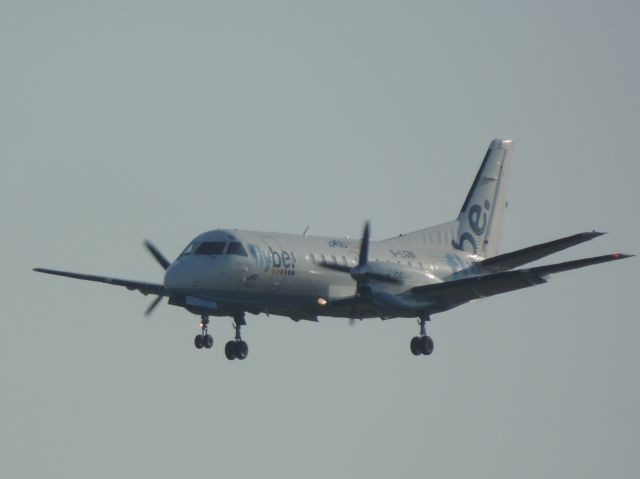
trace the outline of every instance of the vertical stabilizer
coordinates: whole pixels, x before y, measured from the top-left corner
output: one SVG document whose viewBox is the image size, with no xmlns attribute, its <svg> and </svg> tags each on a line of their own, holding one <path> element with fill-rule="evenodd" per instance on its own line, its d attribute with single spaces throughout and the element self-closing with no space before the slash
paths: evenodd
<svg viewBox="0 0 640 479">
<path fill-rule="evenodd" d="M 504 210 L 506 206 L 506 192 L 510 162 L 510 152 L 513 144 L 511 140 L 494 139 L 491 143 L 464 203 L 457 220 L 458 224 L 457 236 L 450 242 L 453 248 L 486 257 L 491 257 L 497 255 L 500 240 Z"/>
</svg>

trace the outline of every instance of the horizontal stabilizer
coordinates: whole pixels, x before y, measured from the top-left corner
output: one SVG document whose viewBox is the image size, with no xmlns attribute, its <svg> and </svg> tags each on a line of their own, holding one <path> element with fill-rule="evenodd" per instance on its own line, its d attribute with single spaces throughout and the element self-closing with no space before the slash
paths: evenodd
<svg viewBox="0 0 640 479">
<path fill-rule="evenodd" d="M 520 266 L 527 264 L 568 248 L 593 239 L 606 233 L 592 231 L 578 234 L 525 248 L 520 250 L 495 256 L 474 264 L 474 268 L 478 267 L 487 272 L 497 272 L 508 271 Z"/>
<path fill-rule="evenodd" d="M 414 287 L 411 291 L 415 294 L 428 297 L 438 306 L 434 310 L 442 311 L 472 300 L 512 291 L 545 283 L 545 276 L 552 274 L 606 262 L 627 258 L 634 255 L 616 253 L 595 257 L 582 259 L 544 266 L 490 274 L 433 284 Z"/>
<path fill-rule="evenodd" d="M 165 291 L 163 285 L 143 282 L 119 279 L 92 275 L 75 273 L 41 268 L 34 268 L 33 271 L 77 279 L 105 283 L 125 287 L 130 290 L 135 290 L 139 291 L 145 295 L 150 294 L 162 295 Z"/>
</svg>

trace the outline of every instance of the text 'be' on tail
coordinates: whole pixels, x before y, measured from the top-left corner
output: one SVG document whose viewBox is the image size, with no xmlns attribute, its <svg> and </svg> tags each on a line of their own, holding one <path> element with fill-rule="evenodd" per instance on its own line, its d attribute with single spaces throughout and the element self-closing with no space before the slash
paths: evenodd
<svg viewBox="0 0 640 479">
<path fill-rule="evenodd" d="M 487 257 L 495 256 L 498 251 L 504 213 L 507 201 L 506 194 L 510 165 L 510 155 L 513 144 L 512 140 L 495 139 L 491 143 L 464 203 L 458 217 L 458 229 L 457 236 L 450 242 L 453 248 Z"/>
</svg>

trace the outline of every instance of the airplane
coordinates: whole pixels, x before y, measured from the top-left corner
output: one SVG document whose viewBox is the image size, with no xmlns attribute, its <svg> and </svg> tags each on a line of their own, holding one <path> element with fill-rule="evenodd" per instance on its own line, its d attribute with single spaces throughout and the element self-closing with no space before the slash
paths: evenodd
<svg viewBox="0 0 640 479">
<path fill-rule="evenodd" d="M 157 296 L 144 313 L 148 316 L 163 299 L 201 317 L 200 332 L 193 343 L 197 349 L 211 349 L 214 341 L 208 331 L 209 317 L 233 317 L 236 337 L 225 344 L 225 356 L 230 360 L 247 358 L 249 345 L 240 336 L 246 313 L 286 316 L 294 320 L 318 321 L 318 317 L 348 318 L 351 322 L 368 318 L 417 318 L 419 333 L 410 340 L 410 350 L 416 356 L 433 354 L 434 342 L 426 333 L 426 324 L 432 316 L 474 300 L 546 283 L 551 274 L 630 257 L 635 255 L 617 253 L 522 269 L 517 268 L 552 254 L 603 235 L 596 231 L 580 233 L 504 254 L 498 254 L 504 211 L 507 205 L 506 194 L 513 142 L 507 139 L 496 139 L 491 142 L 457 218 L 449 222 L 379 241 L 372 241 L 369 221 L 365 223 L 361 240 L 300 234 L 273 233 L 230 229 L 219 229 L 203 233 L 191 241 L 174 262 L 169 262 L 151 242 L 145 240 L 144 245 L 165 271 L 163 283 L 150 283 L 40 268 L 33 268 L 37 272 L 114 285 Z"/>
</svg>

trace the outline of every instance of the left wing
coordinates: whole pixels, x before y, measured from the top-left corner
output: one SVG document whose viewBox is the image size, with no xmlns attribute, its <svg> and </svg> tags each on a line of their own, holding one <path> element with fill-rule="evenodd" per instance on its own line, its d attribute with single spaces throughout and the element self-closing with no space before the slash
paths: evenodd
<svg viewBox="0 0 640 479">
<path fill-rule="evenodd" d="M 430 313 L 442 312 L 476 299 L 482 298 L 546 283 L 548 275 L 601 263 L 628 258 L 634 255 L 616 253 L 595 257 L 582 259 L 527 269 L 523 269 L 475 276 L 432 284 L 417 286 L 396 295 L 388 294 L 381 296 L 374 295 L 367 297 L 357 295 L 330 301 L 329 305 L 349 317 L 364 317 L 379 316 L 384 317 L 386 313 L 393 317 L 400 315 L 413 314 L 426 310 Z"/>
<path fill-rule="evenodd" d="M 485 273 L 496 273 L 511 270 L 515 268 L 535 261 L 547 256 L 596 238 L 603 235 L 604 233 L 594 231 L 581 233 L 544 243 L 539 244 L 515 251 L 488 258 L 473 264 L 471 268 L 479 269 Z"/>
<path fill-rule="evenodd" d="M 75 273 L 55 270 L 40 268 L 34 268 L 33 271 L 72 278 L 109 284 L 126 287 L 129 290 L 135 290 L 140 291 L 143 295 L 153 294 L 161 296 L 165 293 L 165 289 L 163 285 L 151 283 L 112 278 L 107 277 Z"/>
<path fill-rule="evenodd" d="M 634 255 L 616 253 L 613 254 L 564 262 L 550 265 L 471 277 L 439 283 L 414 287 L 409 291 L 435 303 L 436 307 L 434 311 L 442 311 L 475 299 L 491 296 L 541 284 L 548 282 L 546 276 L 556 273 L 584 267 L 596 264 L 628 258 Z"/>
</svg>

